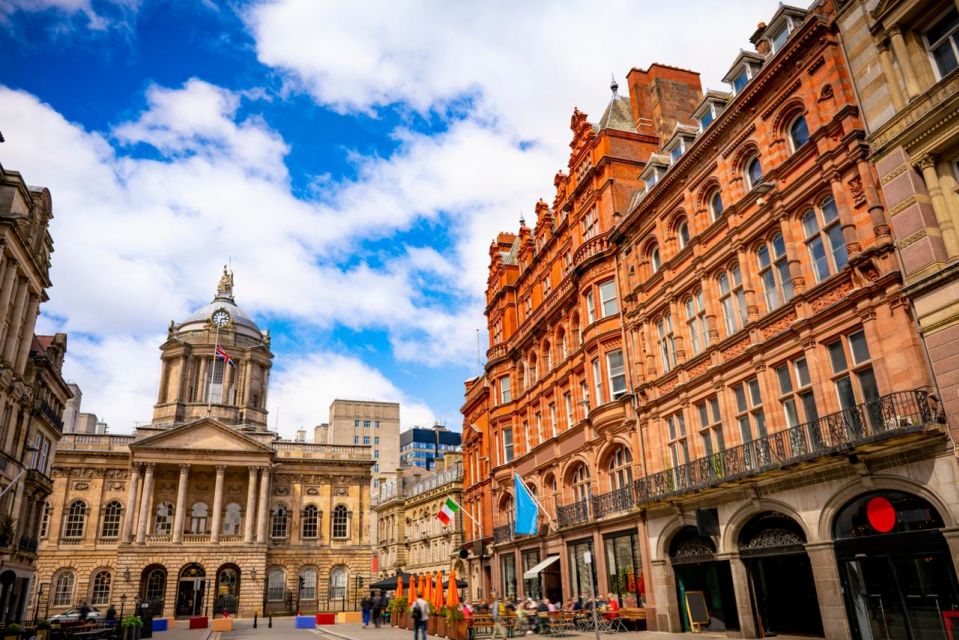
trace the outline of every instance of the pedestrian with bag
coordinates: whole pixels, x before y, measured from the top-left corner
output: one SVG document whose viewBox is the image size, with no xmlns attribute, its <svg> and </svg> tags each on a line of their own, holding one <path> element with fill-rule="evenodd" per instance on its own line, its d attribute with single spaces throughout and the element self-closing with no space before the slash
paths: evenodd
<svg viewBox="0 0 959 640">
<path fill-rule="evenodd" d="M 420 636 L 420 631 L 422 631 L 422 640 L 428 640 L 427 635 L 427 627 L 429 616 L 429 605 L 422 595 L 419 595 L 413 605 L 411 612 L 414 628 L 414 636 L 413 640 L 419 640 Z"/>
<path fill-rule="evenodd" d="M 372 607 L 372 619 L 375 627 L 379 629 L 381 625 L 382 613 L 384 606 L 384 600 L 382 592 L 378 592 L 372 599 L 371 605 Z"/>
<path fill-rule="evenodd" d="M 364 629 L 368 627 L 371 618 L 372 606 L 372 600 L 369 595 L 365 595 L 361 600 L 360 605 L 362 613 L 362 623 Z"/>
</svg>

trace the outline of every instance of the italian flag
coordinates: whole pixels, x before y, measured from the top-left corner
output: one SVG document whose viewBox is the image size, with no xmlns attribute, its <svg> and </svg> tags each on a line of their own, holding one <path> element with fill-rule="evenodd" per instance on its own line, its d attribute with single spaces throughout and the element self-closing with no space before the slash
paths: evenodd
<svg viewBox="0 0 959 640">
<path fill-rule="evenodd" d="M 452 498 L 448 498 L 436 516 L 447 526 L 451 523 L 456 512 L 459 511 L 459 506 Z"/>
</svg>

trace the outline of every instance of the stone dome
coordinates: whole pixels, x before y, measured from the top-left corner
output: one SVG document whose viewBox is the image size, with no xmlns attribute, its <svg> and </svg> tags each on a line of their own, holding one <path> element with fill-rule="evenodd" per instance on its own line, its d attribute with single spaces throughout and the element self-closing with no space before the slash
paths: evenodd
<svg viewBox="0 0 959 640">
<path fill-rule="evenodd" d="M 230 315 L 231 323 L 224 331 L 232 331 L 262 341 L 266 335 L 259 328 L 249 314 L 236 305 L 233 295 L 233 274 L 224 266 L 224 271 L 217 288 L 217 294 L 210 303 L 198 309 L 181 323 L 174 325 L 173 329 L 176 334 L 182 333 L 207 330 L 211 325 L 211 317 L 218 310 L 223 309 Z"/>
</svg>

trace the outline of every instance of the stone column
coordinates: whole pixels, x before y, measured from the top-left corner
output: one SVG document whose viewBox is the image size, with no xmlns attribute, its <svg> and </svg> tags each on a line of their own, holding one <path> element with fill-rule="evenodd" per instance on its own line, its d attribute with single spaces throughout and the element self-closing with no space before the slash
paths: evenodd
<svg viewBox="0 0 959 640">
<path fill-rule="evenodd" d="M 895 73 L 891 54 L 889 50 L 890 43 L 885 41 L 877 44 L 877 48 L 879 55 L 880 66 L 886 81 L 886 86 L 889 88 L 891 101 L 895 110 L 898 111 L 904 107 L 906 102 L 899 85 L 899 80 Z"/>
<path fill-rule="evenodd" d="M 269 508 L 270 486 L 270 467 L 263 467 L 262 474 L 260 479 L 259 496 L 257 518 L 257 543 L 265 543 L 267 539 L 270 507 Z"/>
<path fill-rule="evenodd" d="M 256 507 L 256 488 L 258 468 L 254 466 L 249 468 L 248 488 L 246 506 L 244 516 L 244 542 L 249 544 L 253 542 L 254 538 L 254 518 Z"/>
<path fill-rule="evenodd" d="M 797 238 L 796 229 L 790 216 L 782 210 L 776 212 L 786 249 L 786 258 L 794 296 L 803 293 L 805 289 L 805 281 L 801 266 L 800 255 L 805 248 L 805 244 Z"/>
<path fill-rule="evenodd" d="M 879 244 L 884 245 L 892 242 L 890 223 L 888 218 L 875 181 L 872 167 L 866 158 L 860 158 L 857 162 L 858 170 L 874 233 Z"/>
<path fill-rule="evenodd" d="M 754 268 L 750 260 L 750 255 L 740 243 L 736 248 L 737 258 L 740 269 L 746 303 L 747 318 L 745 322 L 750 323 L 758 319 L 760 315 L 757 302 L 757 297 L 755 280 L 753 276 Z M 735 302 L 737 308 L 735 312 L 739 313 L 738 306 Z M 730 288 L 735 286 L 731 281 Z"/>
<path fill-rule="evenodd" d="M 837 172 L 833 172 L 829 177 L 830 184 L 846 248 L 848 257 L 851 258 L 861 252 L 861 246 L 850 208 L 846 189 L 843 184 L 841 175 Z"/>
<path fill-rule="evenodd" d="M 918 96 L 921 92 L 917 78 L 911 62 L 908 47 L 903 36 L 901 29 L 897 26 L 889 30 L 890 40 L 905 83 L 907 93 L 910 100 Z"/>
<path fill-rule="evenodd" d="M 10 320 L 2 358 L 4 363 L 13 366 L 17 351 L 16 347 L 19 339 L 29 287 L 25 279 L 19 282 L 14 306 Z"/>
<path fill-rule="evenodd" d="M 19 351 L 17 355 L 14 369 L 17 373 L 22 375 L 25 370 L 32 343 L 33 334 L 37 319 L 40 300 L 39 296 L 35 295 L 31 295 L 25 313 L 19 344 Z"/>
<path fill-rule="evenodd" d="M 224 482 L 226 466 L 222 465 L 216 465 L 216 475 L 213 508 L 210 542 L 215 543 L 219 542 L 221 526 Z"/>
<path fill-rule="evenodd" d="M 741 638 L 757 638 L 757 631 L 752 602 L 748 571 L 743 561 L 737 555 L 730 557 L 731 572 L 738 616 L 740 622 Z"/>
<path fill-rule="evenodd" d="M 5 334 L 3 333 L 4 329 L 4 321 L 10 310 L 10 303 L 14 296 L 16 285 L 17 264 L 13 258 L 8 258 L 6 267 L 4 271 L 2 286 L 0 290 L 0 310 L 2 310 L 2 315 L 0 315 L 0 345 L 4 344 Z"/>
<path fill-rule="evenodd" d="M 925 155 L 919 161 L 918 165 L 921 171 L 942 236 L 943 242 L 949 258 L 959 255 L 959 237 L 953 224 L 946 201 L 941 188 L 934 158 L 929 155 Z"/>
<path fill-rule="evenodd" d="M 147 463 L 146 465 L 143 489 L 141 496 L 139 520 L 136 538 L 137 544 L 144 544 L 146 535 L 147 528 L 150 517 L 149 508 L 151 495 L 153 491 L 154 481 L 154 463 Z"/>
<path fill-rule="evenodd" d="M 137 493 L 139 488 L 140 474 L 140 466 L 134 463 L 131 474 L 130 484 L 126 506 L 126 511 L 124 519 L 121 540 L 125 543 L 131 542 L 134 524 L 137 511 L 136 506 Z"/>
<path fill-rule="evenodd" d="M 940 187 L 954 230 L 959 224 L 959 185 L 956 178 L 952 163 L 940 159 L 937 165 L 937 172 Z"/>
<path fill-rule="evenodd" d="M 843 598 L 839 572 L 835 554 L 833 542 L 807 543 L 806 548 L 810 560 L 823 627 L 825 638 L 828 640 L 849 638 L 851 633 Z"/>
<path fill-rule="evenodd" d="M 181 464 L 178 485 L 177 498 L 175 506 L 175 513 L 173 526 L 172 539 L 174 543 L 181 543 L 183 534 L 188 482 L 190 468 L 190 464 Z"/>
</svg>

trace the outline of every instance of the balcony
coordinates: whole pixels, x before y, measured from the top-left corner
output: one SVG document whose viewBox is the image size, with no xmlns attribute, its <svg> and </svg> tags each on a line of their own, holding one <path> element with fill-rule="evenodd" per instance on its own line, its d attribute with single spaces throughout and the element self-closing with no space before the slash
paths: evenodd
<svg viewBox="0 0 959 640">
<path fill-rule="evenodd" d="M 927 401 L 927 393 L 922 391 L 894 393 L 840 412 L 825 416 L 816 421 L 785 430 L 638 480 L 634 484 L 637 503 L 656 501 L 668 496 L 710 487 L 720 483 L 758 474 L 788 465 L 846 451 L 899 435 L 920 432 L 935 420 Z"/>
<path fill-rule="evenodd" d="M 26 553 L 36 553 L 38 546 L 38 539 L 25 536 L 20 539 L 19 544 L 19 550 Z"/>
<path fill-rule="evenodd" d="M 513 524 L 507 524 L 493 529 L 493 540 L 494 544 L 510 541 L 513 537 Z"/>
<path fill-rule="evenodd" d="M 933 414 L 926 392 L 920 390 L 894 393 L 821 418 L 676 467 L 636 480 L 631 487 L 613 491 L 568 505 L 557 507 L 557 522 L 562 527 L 582 524 L 673 496 L 780 469 L 784 467 L 862 448 L 899 436 L 923 433 L 928 425 L 942 423 L 941 417 Z"/>
<path fill-rule="evenodd" d="M 40 471 L 36 469 L 28 469 L 26 477 L 26 483 L 42 488 L 49 494 L 53 492 L 53 480 Z"/>
</svg>

